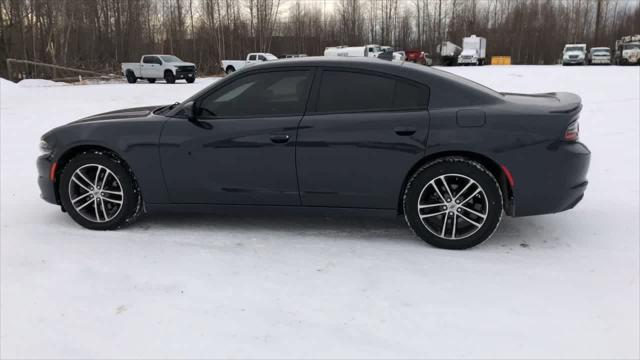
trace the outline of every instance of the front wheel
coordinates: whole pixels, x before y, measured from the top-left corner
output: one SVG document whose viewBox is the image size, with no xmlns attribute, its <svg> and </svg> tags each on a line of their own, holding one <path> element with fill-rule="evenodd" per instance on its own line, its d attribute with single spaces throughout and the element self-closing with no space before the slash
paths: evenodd
<svg viewBox="0 0 640 360">
<path fill-rule="evenodd" d="M 483 166 L 475 161 L 454 157 L 437 160 L 419 169 L 410 180 L 404 193 L 403 206 L 406 221 L 415 234 L 433 246 L 446 249 L 466 249 L 477 245 L 488 239 L 496 229 L 502 217 L 502 196 L 500 188 L 494 176 Z"/>
<path fill-rule="evenodd" d="M 142 200 L 131 173 L 120 160 L 108 153 L 95 151 L 97 152 L 85 152 L 74 157 L 65 165 L 60 177 L 59 192 L 62 205 L 76 223 L 86 228 L 94 230 L 109 230 L 116 229 L 134 220 L 140 212 Z"/>
<path fill-rule="evenodd" d="M 175 82 L 175 77 L 172 71 L 166 71 L 164 75 L 164 80 L 169 84 L 174 84 Z"/>
<path fill-rule="evenodd" d="M 186 82 L 190 84 L 195 82 L 195 77 L 188 77 L 187 79 L 186 77 Z"/>
</svg>

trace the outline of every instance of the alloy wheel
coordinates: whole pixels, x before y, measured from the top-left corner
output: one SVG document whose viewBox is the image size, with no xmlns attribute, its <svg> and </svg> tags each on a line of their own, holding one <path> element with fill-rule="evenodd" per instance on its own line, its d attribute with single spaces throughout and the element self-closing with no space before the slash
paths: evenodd
<svg viewBox="0 0 640 360">
<path fill-rule="evenodd" d="M 124 194 L 122 186 L 117 176 L 110 170 L 106 167 L 98 164 L 87 164 L 75 170 L 69 182 L 68 190 L 69 198 L 75 211 L 87 220 L 98 223 L 108 222 L 116 217 L 122 209 L 124 198 Z"/>
<path fill-rule="evenodd" d="M 477 182 L 466 176 L 459 174 L 446 174 L 437 177 L 430 181 L 422 190 L 418 199 L 418 214 L 423 225 L 433 234 L 441 238 L 451 240 L 459 240 L 472 235 L 482 227 L 487 218 L 489 206 L 485 192 Z"/>
</svg>

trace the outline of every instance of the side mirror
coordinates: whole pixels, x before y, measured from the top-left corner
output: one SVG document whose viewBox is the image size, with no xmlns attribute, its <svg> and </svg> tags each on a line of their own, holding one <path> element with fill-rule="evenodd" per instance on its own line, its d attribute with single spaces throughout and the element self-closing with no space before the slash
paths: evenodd
<svg viewBox="0 0 640 360">
<path fill-rule="evenodd" d="M 182 109 L 185 113 L 187 117 L 188 120 L 193 122 L 197 120 L 197 116 L 194 102 L 192 100 L 184 105 L 183 105 Z"/>
</svg>

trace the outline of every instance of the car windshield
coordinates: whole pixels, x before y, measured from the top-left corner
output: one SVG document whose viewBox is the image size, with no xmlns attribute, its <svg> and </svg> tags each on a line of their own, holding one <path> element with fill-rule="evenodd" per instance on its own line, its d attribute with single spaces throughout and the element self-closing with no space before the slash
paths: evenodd
<svg viewBox="0 0 640 360">
<path fill-rule="evenodd" d="M 183 61 L 175 56 L 169 55 L 164 55 L 159 57 L 166 63 L 172 63 L 181 62 Z"/>
<path fill-rule="evenodd" d="M 640 49 L 640 44 L 628 44 L 624 45 L 624 50 L 636 49 Z"/>
<path fill-rule="evenodd" d="M 565 52 L 574 51 L 584 51 L 584 48 L 579 46 L 570 46 L 565 48 Z"/>
</svg>

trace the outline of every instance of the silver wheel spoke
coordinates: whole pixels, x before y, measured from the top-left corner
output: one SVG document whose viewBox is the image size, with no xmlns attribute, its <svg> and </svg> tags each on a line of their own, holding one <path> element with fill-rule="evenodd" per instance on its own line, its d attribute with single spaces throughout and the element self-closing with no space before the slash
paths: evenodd
<svg viewBox="0 0 640 360">
<path fill-rule="evenodd" d="M 111 199 L 109 198 L 103 197 L 102 200 L 111 202 L 113 203 L 122 204 L 122 201 L 118 200 Z"/>
<path fill-rule="evenodd" d="M 105 220 L 105 222 L 107 218 L 108 220 L 108 216 L 104 205 L 104 201 L 100 201 L 101 207 Z"/>
<path fill-rule="evenodd" d="M 77 169 L 74 175 L 76 174 L 80 176 L 89 186 L 93 186 L 93 183 L 89 180 L 79 171 L 81 169 Z M 76 181 L 77 183 L 77 180 Z"/>
<path fill-rule="evenodd" d="M 473 184 L 475 184 L 476 183 L 472 180 L 470 180 L 464 188 L 458 193 L 454 199 L 455 200 L 457 200 L 464 192 L 465 191 Z"/>
<path fill-rule="evenodd" d="M 88 196 L 92 193 L 88 192 L 72 200 L 72 203 L 74 203 L 79 200 Z"/>
<path fill-rule="evenodd" d="M 98 183 L 100 171 L 102 168 L 102 166 L 98 166 L 98 168 L 95 175 L 94 186 L 94 187 L 98 187 Z"/>
<path fill-rule="evenodd" d="M 468 208 L 464 206 L 460 206 L 460 208 L 464 209 L 464 210 L 469 212 L 473 214 L 482 218 L 482 219 L 486 218 L 486 215 L 480 213 L 474 210 Z"/>
<path fill-rule="evenodd" d="M 75 207 L 76 211 L 78 211 L 82 209 L 88 205 L 93 202 L 93 199 L 90 199 L 82 205 L 76 208 Z"/>
<path fill-rule="evenodd" d="M 441 235 L 439 236 L 444 237 L 445 237 L 445 233 L 446 229 L 447 221 L 449 214 L 450 213 L 446 212 L 443 222 Z"/>
<path fill-rule="evenodd" d="M 426 218 L 435 216 L 440 215 L 448 212 L 446 211 L 440 211 L 442 212 L 432 213 L 433 214 L 420 215 L 421 218 Z"/>
<path fill-rule="evenodd" d="M 91 191 L 90 189 L 78 181 L 75 177 L 75 174 L 71 179 L 77 184 L 85 190 L 89 192 Z"/>
<path fill-rule="evenodd" d="M 458 215 L 462 218 L 466 220 L 468 222 L 476 226 L 477 227 L 481 227 L 482 224 L 480 224 L 459 213 Z"/>
<path fill-rule="evenodd" d="M 480 186 L 477 190 L 464 200 L 460 202 L 460 206 L 468 201 L 481 191 L 481 190 Z"/>
<path fill-rule="evenodd" d="M 453 199 L 453 196 L 445 179 L 445 176 L 440 176 L 440 180 L 442 181 L 447 192 L 449 194 L 449 198 L 452 199 Z"/>
<path fill-rule="evenodd" d="M 446 201 L 444 197 L 443 197 L 435 183 L 435 180 L 433 180 L 426 186 L 431 185 L 435 189 L 437 194 L 444 203 Z"/>
<path fill-rule="evenodd" d="M 443 203 L 438 203 L 440 204 L 434 204 L 420 205 L 418 206 L 420 210 L 421 209 L 427 208 L 438 207 L 444 206 L 447 204 Z"/>
<path fill-rule="evenodd" d="M 452 232 L 452 238 L 455 239 L 456 233 L 457 219 L 457 215 L 454 211 L 453 220 L 453 224 L 452 222 L 453 227 Z"/>
<path fill-rule="evenodd" d="M 101 192 L 111 194 L 117 195 L 121 195 L 122 197 L 123 193 L 121 191 L 119 192 L 107 190 L 102 189 L 104 190 L 101 190 Z"/>
<path fill-rule="evenodd" d="M 94 207 L 96 218 L 98 222 L 102 222 L 100 220 L 98 208 L 98 199 L 94 198 Z"/>
</svg>

